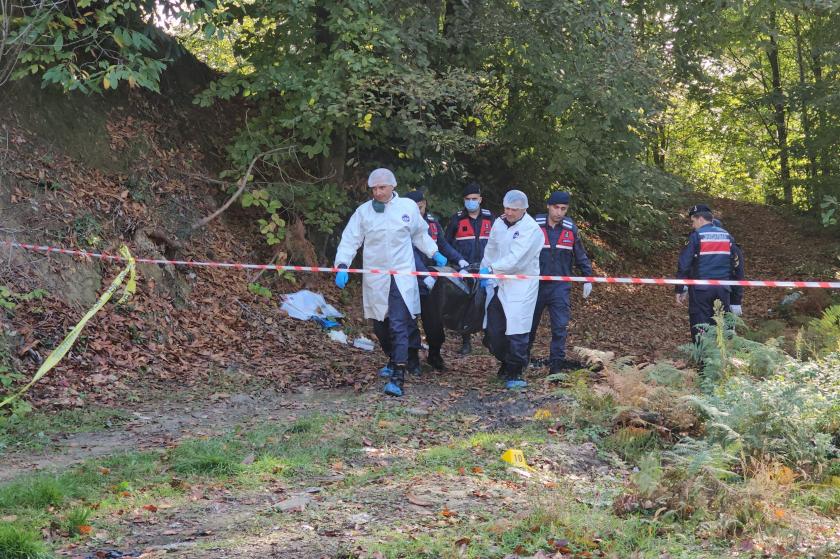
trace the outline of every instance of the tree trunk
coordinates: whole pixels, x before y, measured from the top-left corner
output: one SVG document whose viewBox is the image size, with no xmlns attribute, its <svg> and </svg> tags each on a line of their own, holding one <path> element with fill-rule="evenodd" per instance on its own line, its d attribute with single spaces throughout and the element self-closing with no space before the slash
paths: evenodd
<svg viewBox="0 0 840 559">
<path fill-rule="evenodd" d="M 347 151 L 347 130 L 345 126 L 337 126 L 330 134 L 328 147 L 320 157 L 319 173 L 321 178 L 334 182 L 340 187 L 344 185 L 344 175 Z M 328 9 L 322 6 L 318 6 L 314 8 L 315 22 L 315 38 L 318 43 L 323 45 L 329 53 L 333 50 L 338 39 L 329 29 L 327 23 L 330 13 Z M 336 80 L 341 80 L 341 76 L 336 76 Z"/>
<path fill-rule="evenodd" d="M 801 122 L 804 137 L 804 141 L 807 157 L 809 162 L 808 171 L 808 179 L 814 179 L 817 174 L 817 166 L 816 155 L 814 150 L 813 141 L 811 130 L 811 119 L 809 113 L 809 107 L 810 95 L 808 86 L 805 80 L 805 68 L 803 52 L 804 51 L 800 23 L 799 15 L 794 12 L 794 25 L 796 41 L 798 71 L 799 75 Z"/>
<path fill-rule="evenodd" d="M 821 57 L 819 53 L 812 54 L 813 68 L 813 72 L 815 80 L 815 89 L 818 96 L 824 95 L 823 69 Z M 829 152 L 828 142 L 822 142 L 819 159 L 821 174 L 822 177 L 827 177 L 831 175 Z M 824 133 L 828 126 L 826 113 L 824 108 L 817 107 L 817 115 L 820 133 Z"/>
<path fill-rule="evenodd" d="M 341 187 L 344 183 L 344 173 L 346 164 L 347 148 L 347 129 L 342 126 L 332 131 L 330 144 L 327 152 L 321 155 L 320 176 L 323 178 L 335 183 Z"/>
<path fill-rule="evenodd" d="M 785 98 L 782 86 L 779 59 L 779 50 L 776 36 L 778 31 L 775 11 L 770 12 L 770 28 L 769 41 L 770 45 L 767 50 L 767 54 L 771 70 L 772 81 L 771 104 L 774 111 L 774 120 L 777 138 L 776 138 L 779 151 L 780 177 L 784 195 L 785 205 L 792 206 L 792 188 L 789 165 L 789 157 L 786 118 Z"/>
</svg>

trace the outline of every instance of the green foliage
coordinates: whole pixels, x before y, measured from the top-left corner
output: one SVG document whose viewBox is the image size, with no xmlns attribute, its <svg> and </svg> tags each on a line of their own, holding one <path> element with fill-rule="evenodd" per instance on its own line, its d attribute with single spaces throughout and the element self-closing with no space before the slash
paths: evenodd
<svg viewBox="0 0 840 559">
<path fill-rule="evenodd" d="M 8 287 L 0 284 L 0 308 L 8 312 L 13 311 L 20 302 L 28 302 L 40 299 L 48 295 L 48 291 L 41 289 L 36 289 L 26 293 L 18 293 L 13 291 Z"/>
<path fill-rule="evenodd" d="M 0 559 L 46 559 L 51 556 L 41 538 L 35 531 L 26 529 L 18 526 L 12 523 L 0 522 Z"/>
<path fill-rule="evenodd" d="M 833 433 L 826 429 L 826 415 L 837 414 L 834 394 L 840 382 L 840 369 L 821 370 L 813 364 L 793 363 L 773 378 L 758 380 L 745 376 L 733 376 L 722 382 L 711 395 L 688 397 L 707 418 L 707 439 L 727 449 L 737 448 L 743 456 L 766 462 L 776 461 L 797 468 L 818 468 L 824 465 L 837 450 L 832 443 Z"/>
<path fill-rule="evenodd" d="M 735 316 L 729 313 L 717 312 L 715 325 L 700 325 L 701 334 L 694 344 L 680 348 L 696 363 L 703 364 L 701 386 L 706 393 L 712 392 L 719 383 L 733 375 L 742 372 L 758 377 L 766 377 L 772 375 L 777 368 L 788 359 L 775 340 L 771 340 L 766 343 L 755 342 L 736 334 L 736 327 L 741 327 L 743 323 Z"/>
<path fill-rule="evenodd" d="M 445 199 L 455 194 L 468 176 L 477 176 L 489 186 L 487 199 L 491 207 L 512 182 L 540 201 L 551 188 L 568 187 L 580 194 L 578 210 L 600 228 L 608 225 L 637 249 L 649 250 L 670 240 L 649 233 L 663 231 L 664 215 L 654 207 L 676 189 L 676 183 L 637 159 L 644 148 L 638 131 L 646 128 L 642 116 L 659 106 L 652 91 L 656 83 L 657 60 L 638 56 L 630 33 L 631 17 L 621 3 L 601 0 L 569 5 L 543 0 L 524 4 L 496 1 L 431 4 L 412 1 L 354 0 L 350 2 L 241 2 L 230 0 L 195 20 L 211 42 L 228 41 L 234 67 L 198 97 L 200 104 L 241 96 L 259 104 L 230 150 L 234 168 L 244 169 L 254 156 L 284 145 L 262 161 L 253 189 L 265 203 L 275 203 L 281 220 L 296 216 L 320 231 L 331 233 L 348 211 L 348 174 L 365 174 L 371 165 L 385 164 L 395 168 L 401 188 L 427 187 L 430 195 Z M 279 241 L 274 231 L 283 229 L 268 217 L 258 223 L 270 244 Z M 243 205 L 253 205 L 254 197 L 243 195 Z"/>
<path fill-rule="evenodd" d="M 796 342 L 796 352 L 799 359 L 820 358 L 829 353 L 840 351 L 840 305 L 835 305 L 826 309 L 820 319 L 811 319 L 807 325 L 798 332 Z"/>
<path fill-rule="evenodd" d="M 89 527 L 89 521 L 92 514 L 92 510 L 85 507 L 79 507 L 71 510 L 67 513 L 64 524 L 64 529 L 72 536 L 82 535 L 85 527 Z"/>
<path fill-rule="evenodd" d="M 840 215 L 838 211 L 840 208 L 840 202 L 838 202 L 838 197 L 829 195 L 825 195 L 820 205 L 821 210 L 820 217 L 822 225 L 826 227 L 838 224 L 838 220 L 837 216 Z"/>
<path fill-rule="evenodd" d="M 260 283 L 248 283 L 248 289 L 252 294 L 268 299 L 272 298 L 272 294 L 270 289 L 261 285 Z"/>
<path fill-rule="evenodd" d="M 716 195 L 760 202 L 782 202 L 809 211 L 828 226 L 835 216 L 833 200 L 840 196 L 840 181 L 836 180 L 838 139 L 836 120 L 840 107 L 836 95 L 840 13 L 836 4 L 823 2 L 782 2 L 760 1 L 724 3 L 712 11 L 702 3 L 682 2 L 675 6 L 667 25 L 662 25 L 661 13 L 651 18 L 649 40 L 667 51 L 671 70 L 671 108 L 661 117 L 662 129 L 656 140 L 662 166 L 679 175 L 696 188 Z"/>
</svg>

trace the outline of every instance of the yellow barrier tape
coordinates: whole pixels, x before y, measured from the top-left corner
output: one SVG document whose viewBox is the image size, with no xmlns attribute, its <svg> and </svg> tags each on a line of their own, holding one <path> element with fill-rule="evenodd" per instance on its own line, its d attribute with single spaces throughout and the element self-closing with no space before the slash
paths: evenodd
<svg viewBox="0 0 840 559">
<path fill-rule="evenodd" d="M 117 304 L 123 304 L 136 290 L 136 269 L 135 261 L 127 247 L 123 245 L 119 250 L 121 256 L 126 259 L 128 263 L 112 282 L 108 289 L 102 294 L 94 306 L 90 308 L 80 321 L 75 325 L 65 338 L 50 354 L 44 361 L 30 382 L 16 393 L 8 397 L 0 403 L 0 408 L 4 407 L 22 395 L 59 363 L 62 358 L 69 352 L 87 322 L 108 302 L 116 291 L 125 283 L 123 294 Z"/>
</svg>

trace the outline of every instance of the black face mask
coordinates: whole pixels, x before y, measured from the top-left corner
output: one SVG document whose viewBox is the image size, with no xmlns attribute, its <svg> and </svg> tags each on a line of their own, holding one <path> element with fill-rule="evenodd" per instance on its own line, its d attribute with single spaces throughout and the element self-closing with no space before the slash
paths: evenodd
<svg viewBox="0 0 840 559">
<path fill-rule="evenodd" d="M 509 222 L 506 217 L 503 217 L 502 219 L 506 226 L 511 227 L 520 221 L 523 218 L 520 218 L 517 220 L 513 222 Z M 521 217 L 524 217 L 524 213 L 523 216 Z"/>
</svg>

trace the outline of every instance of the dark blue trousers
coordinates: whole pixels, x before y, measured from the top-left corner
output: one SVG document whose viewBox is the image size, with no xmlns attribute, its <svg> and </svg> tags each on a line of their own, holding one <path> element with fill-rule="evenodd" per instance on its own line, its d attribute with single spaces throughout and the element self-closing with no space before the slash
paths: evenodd
<svg viewBox="0 0 840 559">
<path fill-rule="evenodd" d="M 689 301 L 688 305 L 691 335 L 692 342 L 696 341 L 697 335 L 701 332 L 697 325 L 704 324 L 714 324 L 713 318 L 714 314 L 714 302 L 719 299 L 722 303 L 726 312 L 730 312 L 730 290 L 725 286 L 704 286 L 704 289 L 699 289 L 691 286 L 688 288 L 689 296 Z"/>
<path fill-rule="evenodd" d="M 567 328 L 570 318 L 570 299 L 571 285 L 567 283 L 551 282 L 540 283 L 529 342 L 529 352 L 534 343 L 540 321 L 544 310 L 548 310 L 550 319 L 552 339 L 551 337 L 549 361 L 555 363 L 565 359 Z"/>
<path fill-rule="evenodd" d="M 393 277 L 392 276 L 389 290 L 388 303 L 388 314 L 384 321 L 374 321 L 374 331 L 383 350 L 389 358 L 390 362 L 399 365 L 406 365 L 408 358 L 409 339 L 416 335 L 417 327 L 416 321 L 409 311 Z"/>
<path fill-rule="evenodd" d="M 526 333 L 510 335 L 506 335 L 506 318 L 503 307 L 498 296 L 498 287 L 488 307 L 486 316 L 487 324 L 485 332 L 485 343 L 497 360 L 504 365 L 507 379 L 520 379 L 529 359 L 529 341 L 530 335 Z"/>
</svg>

